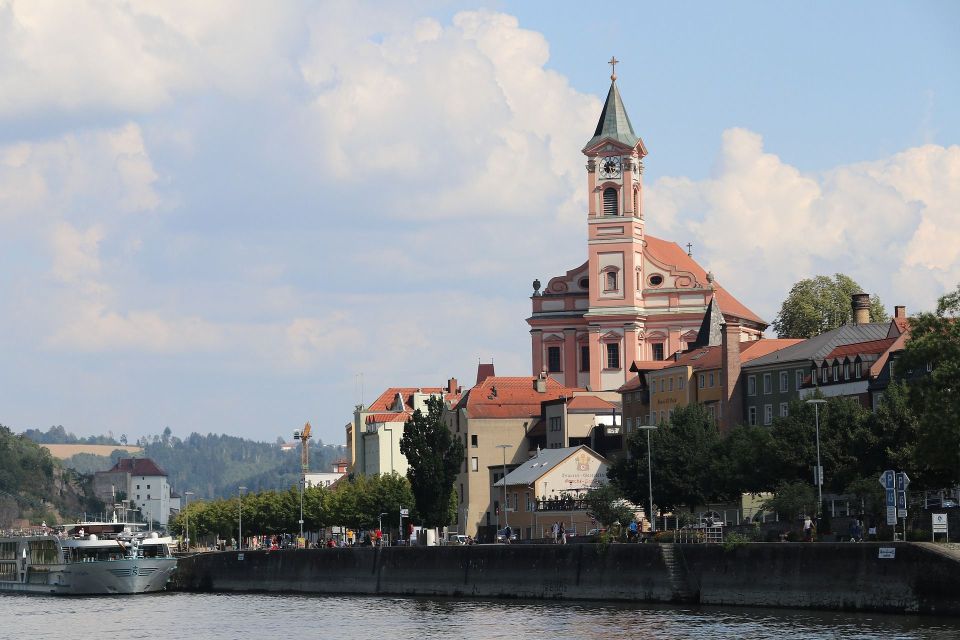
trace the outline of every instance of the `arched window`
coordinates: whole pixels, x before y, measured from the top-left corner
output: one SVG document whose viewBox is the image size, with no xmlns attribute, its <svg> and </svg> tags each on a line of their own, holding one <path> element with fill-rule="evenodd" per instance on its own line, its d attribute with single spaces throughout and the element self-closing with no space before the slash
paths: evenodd
<svg viewBox="0 0 960 640">
<path fill-rule="evenodd" d="M 617 282 L 617 271 L 607 271 L 606 274 L 606 286 L 605 290 L 610 291 L 615 291 L 618 289 Z"/>
<path fill-rule="evenodd" d="M 634 188 L 633 193 L 633 213 L 635 217 L 639 217 L 638 194 L 638 189 Z"/>
<path fill-rule="evenodd" d="M 616 189 L 609 187 L 604 190 L 603 195 L 603 210 L 605 216 L 615 216 L 619 215 L 618 202 L 618 193 Z"/>
</svg>

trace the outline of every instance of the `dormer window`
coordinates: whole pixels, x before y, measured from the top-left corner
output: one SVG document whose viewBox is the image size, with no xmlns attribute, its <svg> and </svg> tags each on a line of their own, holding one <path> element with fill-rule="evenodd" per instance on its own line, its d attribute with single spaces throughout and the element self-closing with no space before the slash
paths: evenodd
<svg viewBox="0 0 960 640">
<path fill-rule="evenodd" d="M 616 189 L 611 187 L 609 187 L 603 190 L 603 211 L 605 216 L 615 216 L 619 215 L 618 200 L 618 193 Z"/>
</svg>

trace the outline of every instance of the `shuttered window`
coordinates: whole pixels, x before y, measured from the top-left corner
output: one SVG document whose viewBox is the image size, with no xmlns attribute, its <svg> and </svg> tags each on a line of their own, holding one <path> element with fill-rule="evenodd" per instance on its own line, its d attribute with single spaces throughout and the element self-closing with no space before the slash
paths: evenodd
<svg viewBox="0 0 960 640">
<path fill-rule="evenodd" d="M 614 216 L 619 215 L 618 204 L 618 194 L 616 189 L 612 188 L 606 188 L 603 193 L 603 208 L 605 216 Z"/>
</svg>

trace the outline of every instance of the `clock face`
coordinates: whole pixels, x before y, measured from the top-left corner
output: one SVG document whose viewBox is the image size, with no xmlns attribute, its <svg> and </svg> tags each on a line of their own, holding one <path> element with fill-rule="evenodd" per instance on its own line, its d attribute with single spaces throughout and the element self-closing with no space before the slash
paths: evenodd
<svg viewBox="0 0 960 640">
<path fill-rule="evenodd" d="M 612 156 L 601 159 L 599 167 L 600 171 L 600 176 L 603 178 L 616 178 L 620 176 L 621 172 L 621 159 L 617 156 Z"/>
</svg>

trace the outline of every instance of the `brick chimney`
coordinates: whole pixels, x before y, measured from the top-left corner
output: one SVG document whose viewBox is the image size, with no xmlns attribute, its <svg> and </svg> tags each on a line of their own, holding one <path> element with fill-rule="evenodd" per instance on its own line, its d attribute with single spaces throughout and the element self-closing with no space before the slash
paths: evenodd
<svg viewBox="0 0 960 640">
<path fill-rule="evenodd" d="M 458 386 L 457 385 L 457 378 L 449 378 L 448 380 L 446 392 L 449 394 L 453 394 L 457 393 Z"/>
<path fill-rule="evenodd" d="M 894 318 L 906 318 L 906 306 L 899 305 L 894 307 Z"/>
<path fill-rule="evenodd" d="M 869 294 L 860 292 L 851 295 L 853 318 L 853 324 L 856 325 L 866 324 L 870 322 L 870 298 Z"/>
<path fill-rule="evenodd" d="M 547 389 L 546 373 L 541 372 L 538 377 L 534 379 L 534 388 L 536 392 L 541 393 L 546 393 Z"/>
<path fill-rule="evenodd" d="M 740 353 L 741 326 L 738 322 L 728 321 L 722 325 L 722 348 L 721 378 L 723 389 L 720 426 L 721 432 L 727 432 L 732 428 L 742 422 L 743 409 L 742 388 L 740 382 L 741 364 Z"/>
</svg>

